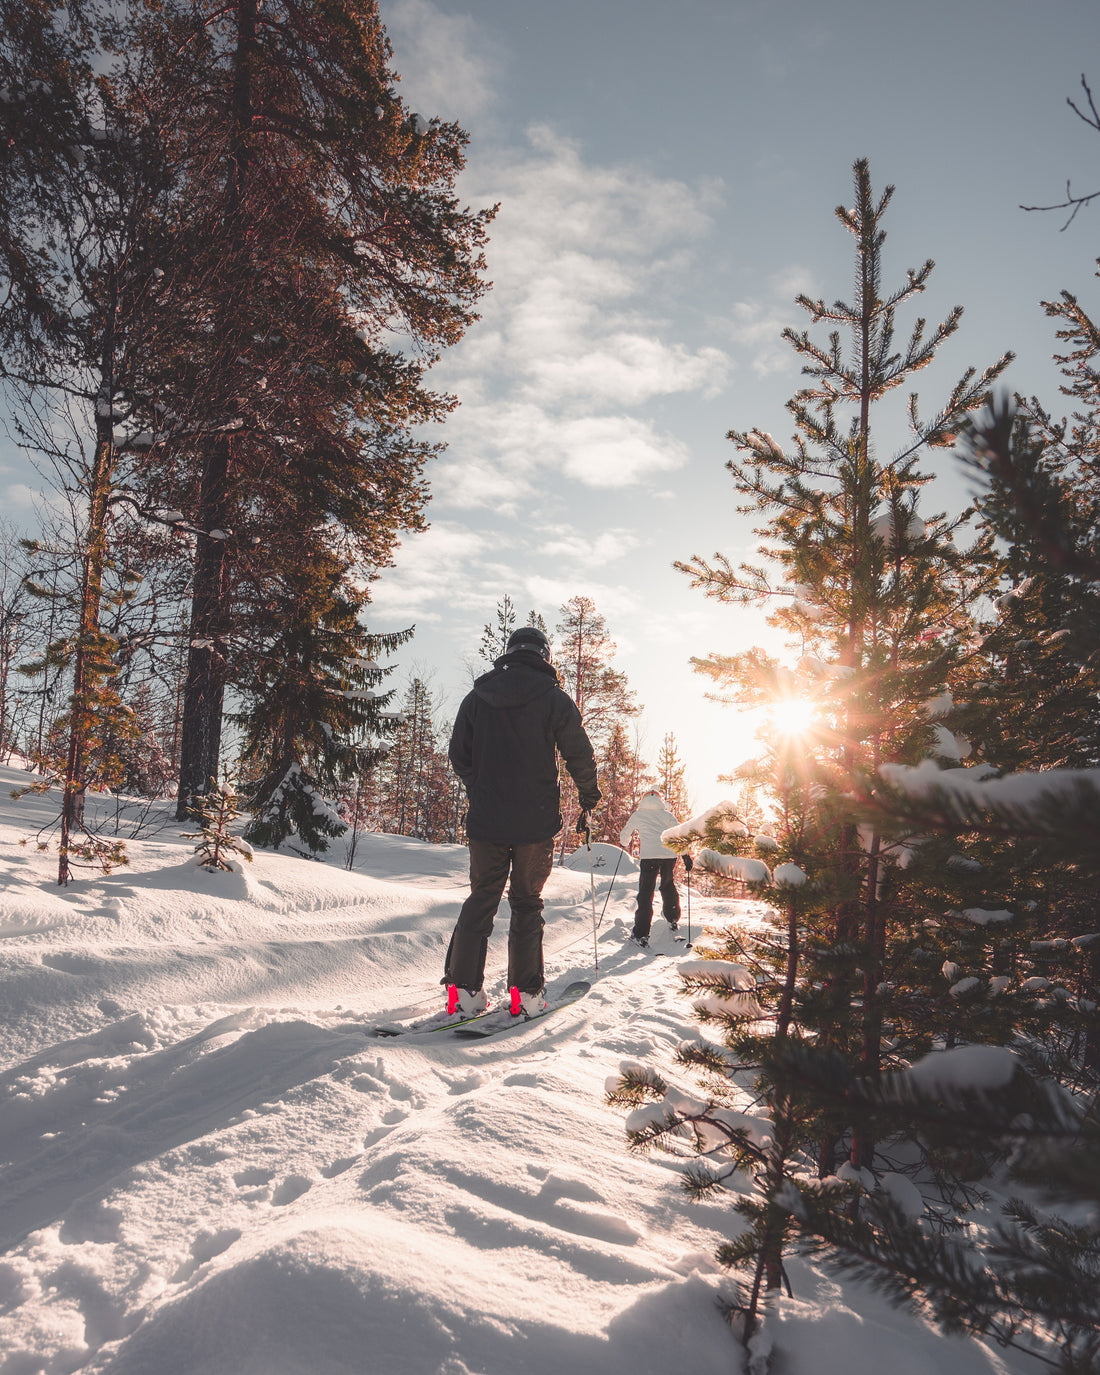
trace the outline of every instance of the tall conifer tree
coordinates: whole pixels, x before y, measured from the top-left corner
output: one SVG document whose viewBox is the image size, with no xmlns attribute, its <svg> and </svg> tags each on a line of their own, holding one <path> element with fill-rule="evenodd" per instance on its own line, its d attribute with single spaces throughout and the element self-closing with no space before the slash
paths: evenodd
<svg viewBox="0 0 1100 1375">
<path fill-rule="evenodd" d="M 801 358 L 807 383 L 788 404 L 796 432 L 786 448 L 761 429 L 729 433 L 741 456 L 727 464 L 746 510 L 766 516 L 758 532 L 781 577 L 762 567 L 699 559 L 679 565 L 709 595 L 734 603 L 759 604 L 784 599 L 772 621 L 787 630 L 803 655 L 794 671 L 756 650 L 699 661 L 698 666 L 745 704 L 773 707 L 790 698 L 812 702 L 817 721 L 796 738 L 777 725 L 772 757 L 757 781 L 770 785 L 778 821 L 765 853 L 775 875 L 775 970 L 767 985 L 776 1008 L 776 1038 L 811 1036 L 817 1053 L 834 1053 L 865 1076 L 880 1074 L 887 1018 L 895 1044 L 920 1034 L 919 997 L 887 978 L 888 959 L 914 943 L 919 891 L 896 844 L 876 826 L 858 824 L 847 799 L 860 780 L 887 762 L 915 762 L 937 749 L 961 751 L 935 704 L 970 649 L 974 599 L 995 584 L 996 566 L 988 536 L 961 551 L 952 538 L 965 516 L 917 515 L 921 490 L 930 478 L 918 465 L 929 450 L 950 446 L 967 415 L 984 404 L 1009 355 L 979 373 L 969 368 L 931 419 L 922 418 L 915 393 L 908 398 L 908 438 L 891 454 L 880 453 L 883 402 L 929 363 L 960 323 L 959 306 L 928 334 L 920 318 L 900 348 L 894 338 L 897 311 L 927 289 L 931 259 L 891 291 L 883 282 L 884 216 L 894 191 L 874 197 L 867 162 L 854 164 L 854 203 L 835 212 L 855 242 L 855 295 L 851 303 L 797 298 L 812 323 L 831 326 L 825 341 L 790 328 L 783 334 Z M 790 1152 L 813 1151 L 822 1175 L 832 1174 L 841 1148 L 855 1170 L 873 1165 L 875 1143 L 868 1118 L 845 1122 L 821 1103 L 815 1109 L 776 1081 L 771 1088 L 774 1111 L 786 1134 L 758 1219 L 758 1283 L 778 1285 L 785 1225 L 776 1210 Z M 737 1014 L 725 1019 L 738 1046 L 759 1040 L 758 1026 Z M 771 1056 L 765 1032 L 757 1059 L 766 1066 Z M 733 840 L 743 854 L 753 843 Z"/>
<path fill-rule="evenodd" d="M 614 667 L 612 662 L 616 648 L 605 619 L 588 596 L 576 595 L 562 605 L 557 630 L 559 642 L 555 652 L 555 665 L 563 687 L 578 705 L 584 727 L 591 740 L 598 759 L 605 756 L 616 729 L 641 711 L 624 672 Z M 561 846 L 563 854 L 579 814 L 579 804 L 574 783 L 562 764 L 559 768 L 564 824 Z"/>
<path fill-rule="evenodd" d="M 156 433 L 163 503 L 187 512 L 196 542 L 190 656 L 184 709 L 180 810 L 216 770 L 223 690 L 239 669 L 238 618 L 230 599 L 240 569 L 256 584 L 290 518 L 300 522 L 304 497 L 311 498 L 309 526 L 325 526 L 336 552 L 369 577 L 386 564 L 399 529 L 418 527 L 423 496 L 421 468 L 434 446 L 411 436 L 412 426 L 443 417 L 454 401 L 424 387 L 425 370 L 471 321 L 483 284 L 481 251 L 488 214 L 463 209 L 452 193 L 466 138 L 459 126 L 421 118 L 400 101 L 388 63 L 390 52 L 373 0 L 344 0 L 324 6 L 289 0 L 271 5 L 245 0 L 209 10 L 180 1 L 164 8 L 163 60 L 190 103 L 174 142 L 188 192 L 180 210 L 191 247 L 189 271 L 205 288 L 190 323 L 181 319 L 181 346 L 166 385 L 166 419 Z M 263 605 L 244 611 L 262 621 Z"/>
</svg>

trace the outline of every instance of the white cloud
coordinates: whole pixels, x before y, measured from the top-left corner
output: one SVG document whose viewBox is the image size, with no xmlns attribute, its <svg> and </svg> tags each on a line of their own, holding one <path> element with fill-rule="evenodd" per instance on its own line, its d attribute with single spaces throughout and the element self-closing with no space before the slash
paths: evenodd
<svg viewBox="0 0 1100 1375">
<path fill-rule="evenodd" d="M 614 487 L 636 483 L 652 473 L 678 469 L 688 462 L 689 454 L 685 445 L 669 436 L 660 436 L 651 421 L 619 415 L 585 417 L 560 426 L 555 437 L 563 472 L 582 484 L 592 487 Z"/>
<path fill-rule="evenodd" d="M 574 145 L 543 126 L 530 129 L 526 148 L 477 165 L 465 178 L 463 192 L 473 205 L 501 201 L 487 255 L 494 288 L 482 305 L 483 318 L 440 367 L 440 377 L 462 402 L 447 424 L 448 455 L 433 470 L 436 496 L 464 511 L 482 507 L 514 514 L 562 476 L 591 488 L 638 484 L 683 467 L 689 453 L 644 409 L 664 397 L 688 393 L 715 394 L 726 378 L 730 359 L 710 343 L 696 348 L 677 337 L 678 288 L 691 246 L 711 229 L 715 190 L 663 179 L 632 166 L 592 167 Z"/>
<path fill-rule="evenodd" d="M 489 262 L 495 285 L 477 332 L 493 334 L 492 344 L 481 343 L 530 399 L 544 405 L 637 405 L 670 392 L 716 387 L 725 376 L 729 360 L 713 346 L 695 350 L 666 338 L 672 327 L 666 313 L 679 305 L 674 284 L 687 245 L 710 229 L 713 192 L 658 178 L 633 167 L 594 167 L 584 163 L 575 145 L 542 126 L 530 131 L 531 149 L 480 175 L 487 189 L 476 201 L 500 200 L 501 208 L 491 232 Z"/>
<path fill-rule="evenodd" d="M 433 470 L 433 489 L 439 498 L 462 509 L 486 508 L 513 515 L 532 502 L 551 474 L 556 483 L 562 474 L 586 487 L 599 488 L 634 485 L 653 474 L 678 470 L 689 460 L 685 444 L 659 431 L 653 420 L 620 413 L 563 418 L 527 400 L 463 406 L 448 423 L 448 454 Z"/>
<path fill-rule="evenodd" d="M 516 469 L 508 470 L 498 463 L 463 456 L 442 459 L 432 473 L 432 487 L 437 498 L 449 506 L 464 510 L 481 508 L 494 510 L 503 515 L 517 515 L 524 500 L 530 498 L 534 491 L 534 485 Z"/>
<path fill-rule="evenodd" d="M 43 499 L 43 493 L 23 483 L 16 482 L 7 485 L 3 490 L 3 504 L 7 511 L 18 511 L 22 513 L 31 513 Z"/>
<path fill-rule="evenodd" d="M 728 373 L 728 359 L 719 349 L 706 347 L 693 353 L 680 344 L 667 345 L 659 339 L 621 330 L 608 336 L 596 347 L 574 354 L 563 353 L 531 362 L 529 390 L 548 399 L 602 399 L 615 405 L 639 405 L 658 395 L 697 390 L 713 395 Z"/>
<path fill-rule="evenodd" d="M 394 566 L 371 587 L 372 619 L 387 618 L 397 621 L 441 622 L 457 608 L 482 604 L 474 583 L 474 572 L 492 547 L 486 535 L 444 522 L 436 522 L 425 532 L 407 537 L 398 548 Z"/>
<path fill-rule="evenodd" d="M 445 424 L 446 452 L 431 466 L 433 529 L 409 540 L 376 591 L 376 610 L 392 621 L 418 622 L 425 634 L 468 652 L 506 592 L 524 617 L 531 607 L 555 624 L 560 605 L 579 592 L 592 597 L 617 638 L 644 634 L 646 601 L 631 577 L 607 577 L 639 547 L 639 536 L 626 531 L 618 491 L 643 485 L 666 488 L 691 460 L 687 445 L 672 433 L 656 407 L 671 396 L 711 395 L 725 379 L 730 359 L 707 338 L 697 345 L 688 337 L 681 299 L 696 247 L 712 226 L 713 189 L 656 177 L 633 166 L 592 166 L 572 144 L 537 128 L 526 147 L 477 164 L 463 178 L 462 199 L 474 205 L 502 202 L 487 254 L 494 288 L 482 304 L 483 318 L 437 368 L 437 383 L 457 393 L 461 403 Z"/>
<path fill-rule="evenodd" d="M 493 50 L 491 34 L 482 26 L 476 30 L 471 16 L 446 13 L 428 0 L 381 0 L 382 18 L 395 50 L 393 67 L 401 77 L 399 92 L 410 108 L 428 118 L 435 116 L 464 123 L 490 109 L 494 99 L 495 71 L 501 60 Z"/>
<path fill-rule="evenodd" d="M 791 347 L 782 337 L 782 331 L 788 327 L 798 328 L 809 320 L 794 302 L 799 294 L 813 295 L 813 280 L 809 271 L 794 264 L 768 278 L 768 296 L 734 303 L 728 315 L 719 326 L 724 334 L 742 349 L 751 354 L 751 370 L 761 377 L 785 371 L 797 371 L 799 364 Z"/>
<path fill-rule="evenodd" d="M 536 607 L 547 608 L 543 613 L 552 629 L 557 622 L 560 606 L 576 595 L 588 596 L 594 603 L 598 612 L 607 618 L 612 635 L 615 639 L 615 618 L 637 616 L 641 608 L 637 594 L 625 587 L 586 580 L 582 584 L 574 577 L 553 577 L 536 574 L 527 578 L 524 584 L 529 598 Z"/>
<path fill-rule="evenodd" d="M 626 554 L 638 546 L 639 540 L 635 532 L 624 529 L 606 529 L 592 535 L 572 529 L 563 529 L 549 533 L 550 537 L 538 547 L 539 555 L 562 561 L 578 569 L 601 567 Z"/>
</svg>

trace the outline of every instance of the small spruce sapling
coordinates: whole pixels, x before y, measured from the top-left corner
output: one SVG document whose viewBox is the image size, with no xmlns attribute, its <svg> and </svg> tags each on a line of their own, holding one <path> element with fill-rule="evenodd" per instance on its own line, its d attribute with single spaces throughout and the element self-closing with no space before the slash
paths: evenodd
<svg viewBox="0 0 1100 1375">
<path fill-rule="evenodd" d="M 248 842 L 231 834 L 230 827 L 240 814 L 238 796 L 233 781 L 228 777 L 221 781 L 211 779 L 208 791 L 194 799 L 194 806 L 200 817 L 200 831 L 185 834 L 185 838 L 195 839 L 199 842 L 194 848 L 200 866 L 209 872 L 230 871 L 234 868 L 231 856 L 235 855 L 251 862 L 254 855 Z"/>
</svg>

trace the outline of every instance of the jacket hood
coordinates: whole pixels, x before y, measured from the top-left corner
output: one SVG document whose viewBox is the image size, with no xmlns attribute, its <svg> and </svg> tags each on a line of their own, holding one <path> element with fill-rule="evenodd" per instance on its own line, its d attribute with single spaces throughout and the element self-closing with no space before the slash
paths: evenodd
<svg viewBox="0 0 1100 1375">
<path fill-rule="evenodd" d="M 473 686 L 474 693 L 491 707 L 501 709 L 523 706 L 558 687 L 558 678 L 555 669 L 536 653 L 529 650 L 518 650 L 497 658 L 493 670 L 477 679 Z"/>
<path fill-rule="evenodd" d="M 642 797 L 638 805 L 639 810 L 643 808 L 663 811 L 666 810 L 666 805 L 662 796 L 658 793 L 649 793 Z"/>
</svg>

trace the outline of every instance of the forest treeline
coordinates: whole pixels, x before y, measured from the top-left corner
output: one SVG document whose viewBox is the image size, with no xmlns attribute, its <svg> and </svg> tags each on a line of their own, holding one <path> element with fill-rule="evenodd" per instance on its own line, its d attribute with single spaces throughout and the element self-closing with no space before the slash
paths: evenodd
<svg viewBox="0 0 1100 1375">
<path fill-rule="evenodd" d="M 4 0 L 0 7 L 0 153 L 6 192 L 0 215 L 0 365 L 18 439 L 52 478 L 54 519 L 11 575 L 47 607 L 45 644 L 34 644 L 42 686 L 32 752 L 62 787 L 59 882 L 73 861 L 110 857 L 112 847 L 85 827 L 84 796 L 91 785 L 175 781 L 180 818 L 190 814 L 221 771 L 223 727 L 237 733 L 250 810 L 268 838 L 314 831 L 314 800 L 374 763 L 391 719 L 381 660 L 412 633 L 372 636 L 365 623 L 371 582 L 389 565 L 399 534 L 423 528 L 424 466 L 437 447 L 418 435 L 455 403 L 426 382 L 431 365 L 474 319 L 485 282 L 483 248 L 493 210 L 464 207 L 453 193 L 467 138 L 462 128 L 414 112 L 399 98 L 389 45 L 372 2 L 202 5 Z M 43 617 L 7 607 L 5 646 L 38 629 Z M 7 729 L 28 730 L 7 702 Z"/>
<path fill-rule="evenodd" d="M 397 833 L 434 843 L 464 842 L 465 795 L 447 756 L 451 719 L 430 675 L 410 670 L 404 689 L 368 689 L 377 711 L 347 739 L 349 769 L 321 785 L 312 777 L 299 777 L 298 786 L 311 807 L 307 816 L 290 811 L 274 825 L 253 814 L 244 823 L 251 842 L 319 856 L 334 836 L 347 833 L 350 864 L 358 835 L 365 831 Z M 595 751 L 604 799 L 592 820 L 592 839 L 616 843 L 622 826 L 648 788 L 658 787 L 678 815 L 687 816 L 692 804 L 674 731 L 667 732 L 655 751 L 649 751 L 638 723 L 642 709 L 623 672 L 614 665 L 615 646 L 605 619 L 590 598 L 578 594 L 562 605 L 552 627 L 534 610 L 527 619 L 548 633 L 560 678 L 580 705 Z M 111 684 L 126 726 L 90 748 L 85 763 L 85 788 L 115 798 L 101 826 L 99 860 L 110 864 L 124 857 L 118 838 L 148 833 L 153 802 L 177 795 L 187 668 L 187 607 L 181 599 L 172 607 L 169 622 L 180 626 L 178 643 L 162 632 L 168 653 L 116 652 L 119 666 Z M 14 526 L 0 521 L 0 759 L 25 761 L 48 780 L 63 775 L 70 722 L 72 678 L 70 662 L 51 655 L 62 610 L 52 582 L 42 587 L 43 543 L 20 536 Z M 501 656 L 518 619 L 514 601 L 505 593 L 466 663 L 470 682 Z M 247 812 L 261 778 L 243 734 L 231 732 L 224 745 L 237 800 Z M 107 600 L 103 628 L 117 644 L 156 643 L 156 630 L 135 628 L 136 597 Z M 579 806 L 572 779 L 562 769 L 563 846 L 573 849 Z M 378 682 L 400 666 L 400 656 L 391 669 L 376 661 L 369 671 Z M 241 722 L 245 713 L 230 711 L 231 721 Z"/>
</svg>

